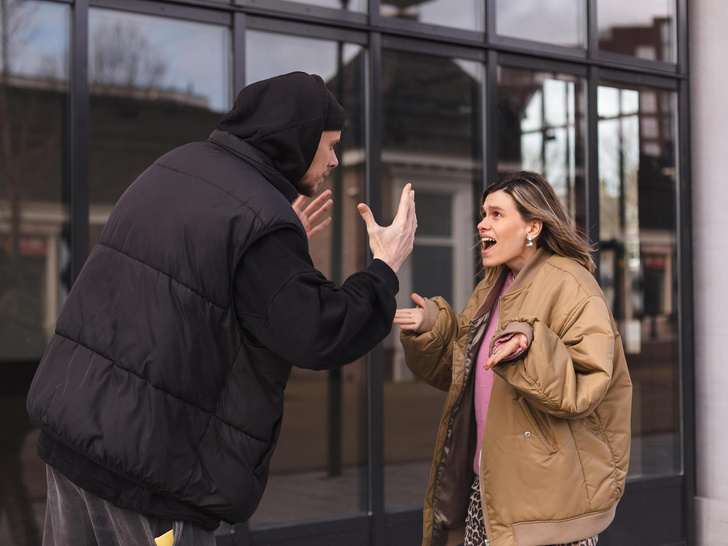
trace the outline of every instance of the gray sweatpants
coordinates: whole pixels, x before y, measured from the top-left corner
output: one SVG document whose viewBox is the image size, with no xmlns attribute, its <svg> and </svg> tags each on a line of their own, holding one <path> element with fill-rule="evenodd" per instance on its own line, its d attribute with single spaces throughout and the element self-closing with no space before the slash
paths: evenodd
<svg viewBox="0 0 728 546">
<path fill-rule="evenodd" d="M 51 467 L 46 465 L 48 493 L 43 541 L 43 546 L 147 546 L 154 546 L 154 538 L 174 529 L 174 546 L 215 546 L 214 533 L 188 522 L 160 520 L 116 507 L 111 503 L 93 495 L 77 486 Z"/>
</svg>

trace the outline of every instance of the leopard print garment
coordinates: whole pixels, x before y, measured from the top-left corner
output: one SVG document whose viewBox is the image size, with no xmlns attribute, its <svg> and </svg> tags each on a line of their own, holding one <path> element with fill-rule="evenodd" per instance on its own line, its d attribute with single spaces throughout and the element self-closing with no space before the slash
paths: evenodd
<svg viewBox="0 0 728 546">
<path fill-rule="evenodd" d="M 487 538 L 485 525 L 482 510 L 479 476 L 476 476 L 471 488 L 471 493 L 466 521 L 465 540 L 462 546 L 489 546 L 489 541 Z M 598 534 L 592 537 L 567 544 L 553 545 L 554 546 L 596 546 L 598 541 Z"/>
</svg>

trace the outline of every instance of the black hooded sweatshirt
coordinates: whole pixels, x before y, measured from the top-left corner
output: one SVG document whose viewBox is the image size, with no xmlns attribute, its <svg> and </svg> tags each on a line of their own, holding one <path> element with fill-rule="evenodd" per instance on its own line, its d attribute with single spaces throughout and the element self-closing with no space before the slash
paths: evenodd
<svg viewBox="0 0 728 546">
<path fill-rule="evenodd" d="M 378 260 L 337 287 L 312 266 L 305 232 L 290 204 L 297 194 L 294 186 L 312 163 L 323 129 L 341 128 L 344 113 L 318 76 L 294 73 L 245 87 L 208 142 L 188 144 L 161 157 L 128 188 L 113 210 L 99 242 L 90 255 L 65 304 L 28 394 L 28 410 L 32 421 L 42 430 L 38 445 L 40 457 L 83 489 L 120 507 L 165 520 L 187 520 L 213 530 L 221 521 L 245 522 L 255 510 L 263 493 L 282 418 L 283 393 L 292 365 L 319 370 L 340 366 L 363 356 L 389 333 L 393 319 L 398 281 L 390 267 Z"/>
</svg>

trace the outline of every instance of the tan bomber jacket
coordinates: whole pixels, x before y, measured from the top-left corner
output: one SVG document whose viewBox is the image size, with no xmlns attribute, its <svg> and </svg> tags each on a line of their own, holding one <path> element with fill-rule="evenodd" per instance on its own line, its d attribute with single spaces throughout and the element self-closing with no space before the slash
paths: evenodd
<svg viewBox="0 0 728 546">
<path fill-rule="evenodd" d="M 500 311 L 494 340 L 511 331 L 525 332 L 531 340 L 528 350 L 496 366 L 481 454 L 480 475 L 486 527 L 491 546 L 536 546 L 567 543 L 597 535 L 611 523 L 624 489 L 630 450 L 631 383 L 619 333 L 602 292 L 593 276 L 575 261 L 538 249 L 500 299 Z M 489 287 L 480 282 L 459 317 L 441 297 L 427 301 L 426 310 L 431 327 L 423 333 L 402 333 L 401 338 L 408 366 L 417 376 L 448 393 L 440 422 L 424 509 L 423 546 L 453 544 L 464 526 L 473 474 L 472 463 L 476 450 L 473 365 L 489 314 L 506 274 Z"/>
</svg>

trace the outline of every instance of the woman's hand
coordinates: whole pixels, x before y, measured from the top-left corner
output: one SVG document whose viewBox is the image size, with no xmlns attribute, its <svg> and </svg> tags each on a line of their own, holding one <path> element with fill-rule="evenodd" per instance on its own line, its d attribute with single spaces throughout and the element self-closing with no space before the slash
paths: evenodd
<svg viewBox="0 0 728 546">
<path fill-rule="evenodd" d="M 304 210 L 303 206 L 309 201 L 308 197 L 301 195 L 292 203 L 292 207 L 298 216 L 307 234 L 309 241 L 312 237 L 325 229 L 331 223 L 331 217 L 327 217 L 322 222 L 315 226 L 314 225 L 322 215 L 326 213 L 331 208 L 333 201 L 329 198 L 332 194 L 331 190 L 326 190 L 308 204 Z"/>
<path fill-rule="evenodd" d="M 528 348 L 528 339 L 526 335 L 520 332 L 512 335 L 512 337 L 506 341 L 497 345 L 494 349 L 493 353 L 484 364 L 484 368 L 488 370 L 503 360 Z"/>
<path fill-rule="evenodd" d="M 393 323 L 395 324 L 399 324 L 401 330 L 412 331 L 417 331 L 424 319 L 425 313 L 425 300 L 419 295 L 414 292 L 411 296 L 413 301 L 417 306 L 416 308 L 398 309 L 396 311 Z"/>
</svg>

